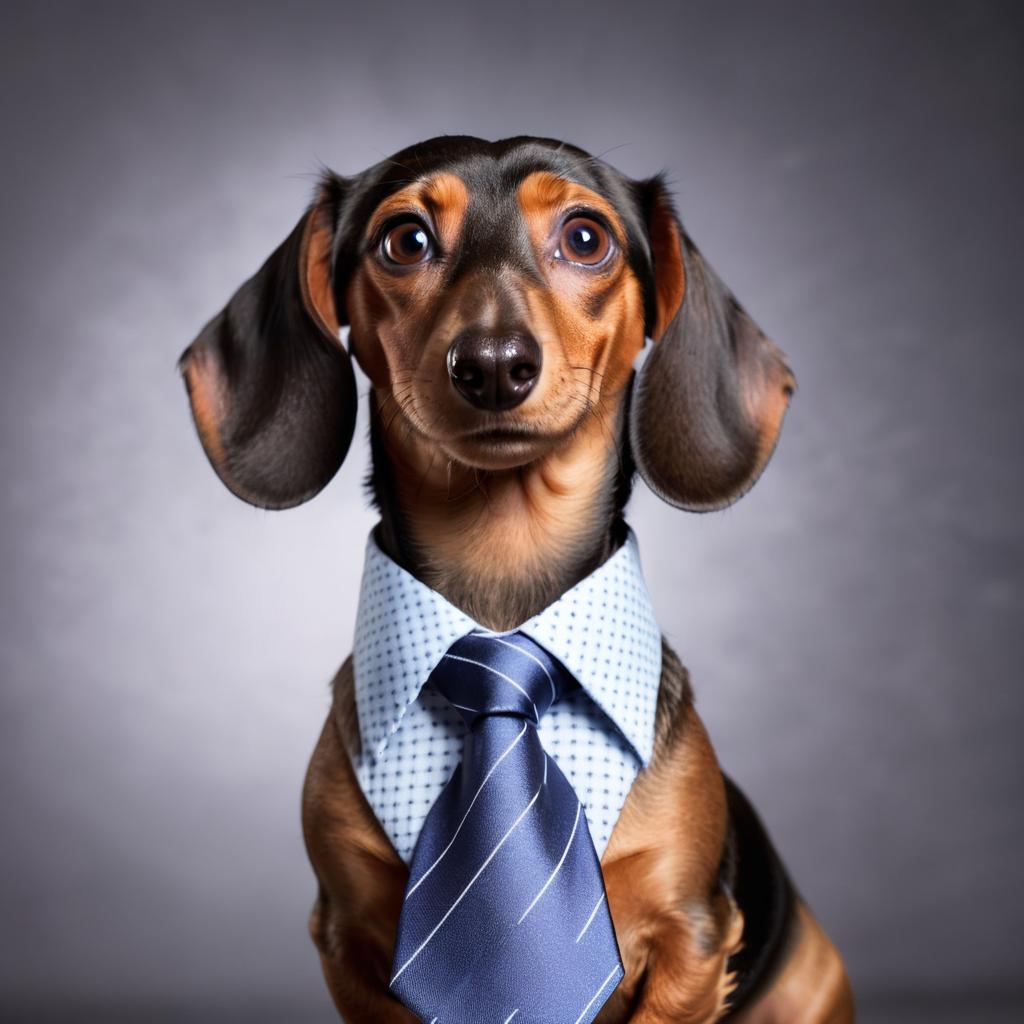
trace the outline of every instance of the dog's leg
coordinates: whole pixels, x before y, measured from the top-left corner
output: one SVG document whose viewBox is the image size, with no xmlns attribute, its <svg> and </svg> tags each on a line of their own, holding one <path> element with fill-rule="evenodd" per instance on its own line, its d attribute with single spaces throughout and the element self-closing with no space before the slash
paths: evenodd
<svg viewBox="0 0 1024 1024">
<path fill-rule="evenodd" d="M 391 995 L 388 987 L 396 930 L 408 870 L 387 839 L 360 790 L 339 732 L 336 707 L 332 709 L 311 760 L 303 795 L 303 825 L 308 853 L 319 883 L 319 893 L 310 921 L 310 933 L 319 951 L 324 975 L 337 1009 L 347 1024 L 418 1024 L 417 1018 Z M 339 675 L 351 670 L 349 661 Z"/>
<path fill-rule="evenodd" d="M 821 927 L 801 900 L 797 907 L 790 950 L 776 977 L 767 991 L 750 1006 L 734 1018 L 735 1024 L 851 1024 L 855 1019 L 853 994 L 841 957 Z"/>
<path fill-rule="evenodd" d="M 597 1019 L 602 1024 L 709 1024 L 722 1014 L 731 984 L 726 962 L 740 944 L 744 919 L 720 884 L 719 871 L 725 843 L 728 818 L 724 782 L 706 731 L 685 694 L 684 671 L 670 651 L 665 653 L 662 703 L 668 682 L 677 674 L 678 707 L 663 717 L 672 724 L 659 737 L 651 764 L 633 785 L 602 862 L 609 902 L 627 974 Z"/>
<path fill-rule="evenodd" d="M 641 952 L 635 948 L 624 954 L 627 976 L 597 1019 L 597 1024 L 707 1024 L 720 1019 L 725 1011 L 732 980 L 726 967 L 729 954 L 738 946 L 743 924 L 742 916 L 733 908 L 724 910 L 726 934 L 718 939 L 721 925 L 713 921 L 709 908 L 690 908 L 688 912 L 660 921 L 650 932 L 649 942 Z"/>
<path fill-rule="evenodd" d="M 374 944 L 370 943 L 360 951 L 358 936 L 352 934 L 349 941 L 334 948 L 329 941 L 330 925 L 321 928 L 324 921 L 329 920 L 330 908 L 318 906 L 311 917 L 310 930 L 320 950 L 321 964 L 328 989 L 342 1021 L 348 1024 L 420 1024 L 419 1019 L 393 997 L 387 989 L 387 972 L 391 960 L 373 959 Z"/>
</svg>

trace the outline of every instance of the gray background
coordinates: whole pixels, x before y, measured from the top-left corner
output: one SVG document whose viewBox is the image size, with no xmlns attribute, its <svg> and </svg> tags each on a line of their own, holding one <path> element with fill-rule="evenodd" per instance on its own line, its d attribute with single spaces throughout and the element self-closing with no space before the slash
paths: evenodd
<svg viewBox="0 0 1024 1024">
<path fill-rule="evenodd" d="M 296 222 L 321 162 L 350 173 L 411 142 L 441 132 L 554 135 L 582 145 L 637 177 L 668 168 L 690 233 L 749 310 L 790 356 L 800 384 L 774 463 L 756 489 L 732 511 L 698 518 L 668 509 L 641 488 L 630 509 L 662 626 L 694 673 L 700 708 L 724 763 L 755 798 L 804 893 L 846 956 L 869 1019 L 911 1020 L 913 997 L 925 997 L 928 1019 L 983 1020 L 982 996 L 1007 1015 L 1021 985 L 1022 551 L 1020 270 L 1022 151 L 1022 7 L 1014 4 L 517 4 L 499 8 L 387 2 L 381 5 L 5 4 L 2 61 L 2 505 L 0 643 L 0 1013 L 6 1020 L 81 1019 L 331 1020 L 305 918 L 314 893 L 298 827 L 299 785 L 328 703 L 327 682 L 350 647 L 364 535 L 374 521 L 362 495 L 365 420 L 343 472 L 314 503 L 286 514 L 258 513 L 229 496 L 212 473 L 194 437 L 174 359 Z"/>
</svg>

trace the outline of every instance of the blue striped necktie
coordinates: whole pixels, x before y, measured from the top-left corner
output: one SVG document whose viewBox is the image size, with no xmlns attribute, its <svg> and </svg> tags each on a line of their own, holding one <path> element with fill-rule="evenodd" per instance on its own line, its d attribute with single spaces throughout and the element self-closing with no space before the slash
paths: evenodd
<svg viewBox="0 0 1024 1024">
<path fill-rule="evenodd" d="M 520 632 L 500 636 L 474 632 L 454 642 L 429 679 L 468 724 L 462 760 L 427 817 L 415 847 L 398 928 L 391 990 L 427 1024 L 590 1024 L 624 974 L 607 904 L 602 875 L 581 802 L 554 760 L 544 751 L 536 729 L 542 715 L 576 682 L 545 650 Z"/>
</svg>

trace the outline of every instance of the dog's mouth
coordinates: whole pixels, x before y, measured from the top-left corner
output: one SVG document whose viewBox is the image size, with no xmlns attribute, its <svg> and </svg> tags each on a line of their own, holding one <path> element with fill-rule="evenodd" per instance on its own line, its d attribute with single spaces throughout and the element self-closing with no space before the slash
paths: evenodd
<svg viewBox="0 0 1024 1024">
<path fill-rule="evenodd" d="M 473 429 L 459 435 L 453 444 L 447 446 L 460 461 L 480 469 L 493 470 L 511 469 L 524 466 L 548 454 L 565 441 L 574 428 L 574 424 L 567 429 L 557 430 L 544 429 L 522 425 L 490 425 Z"/>
<path fill-rule="evenodd" d="M 535 430 L 521 427 L 493 427 L 470 432 L 464 439 L 472 443 L 494 444 L 498 445 L 533 442 L 547 440 L 546 436 Z"/>
<path fill-rule="evenodd" d="M 458 438 L 457 447 L 462 459 L 483 468 L 493 469 L 510 468 L 529 462 L 546 452 L 559 440 L 545 432 L 521 426 L 494 426 L 471 431 Z"/>
<path fill-rule="evenodd" d="M 520 410 L 485 412 L 472 410 L 464 403 L 449 405 L 426 399 L 417 400 L 418 395 L 406 393 L 396 402 L 397 408 L 385 422 L 386 432 L 400 442 L 403 431 L 392 429 L 396 412 L 402 415 L 415 434 L 428 444 L 437 448 L 449 459 L 475 470 L 500 471 L 524 467 L 551 454 L 568 441 L 589 413 L 591 406 L 586 402 L 565 403 L 565 408 L 543 410 L 544 415 L 524 416 Z"/>
</svg>

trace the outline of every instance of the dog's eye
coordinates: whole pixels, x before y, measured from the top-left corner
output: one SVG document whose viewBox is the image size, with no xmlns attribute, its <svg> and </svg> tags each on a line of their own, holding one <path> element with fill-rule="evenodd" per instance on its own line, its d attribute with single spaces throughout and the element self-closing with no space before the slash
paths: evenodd
<svg viewBox="0 0 1024 1024">
<path fill-rule="evenodd" d="M 562 227 L 556 257 L 562 259 L 589 266 L 595 266 L 604 262 L 611 250 L 611 240 L 608 231 L 594 220 L 584 217 L 573 217 Z"/>
<path fill-rule="evenodd" d="M 382 244 L 382 251 L 387 260 L 393 263 L 406 266 L 423 262 L 431 255 L 431 237 L 424 227 L 419 221 L 406 221 L 391 228 L 384 237 Z"/>
</svg>

